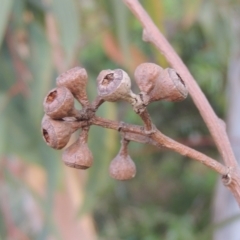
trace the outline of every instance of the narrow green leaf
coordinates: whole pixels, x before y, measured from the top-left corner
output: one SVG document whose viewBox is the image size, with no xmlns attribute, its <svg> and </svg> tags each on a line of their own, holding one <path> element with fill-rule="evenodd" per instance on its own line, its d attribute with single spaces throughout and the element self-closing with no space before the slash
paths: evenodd
<svg viewBox="0 0 240 240">
<path fill-rule="evenodd" d="M 117 35 L 118 41 L 119 41 L 119 45 L 123 54 L 124 58 L 125 66 L 131 66 L 131 61 L 132 63 L 130 51 L 129 45 L 130 47 L 130 37 L 128 29 L 129 29 L 128 25 L 129 13 L 126 8 L 122 1 L 115 0 L 111 2 L 113 11 L 114 13 Z"/>
<path fill-rule="evenodd" d="M 4 154 L 5 152 L 6 146 L 6 142 L 4 140 L 6 136 L 7 132 L 6 123 L 7 122 L 6 115 L 4 114 L 2 114 L 4 110 L 7 97 L 6 94 L 2 94 L 1 92 L 0 97 L 0 114 L 1 112 L 0 117 L 0 137 L 1 135 L 0 142 L 0 156 Z"/>
<path fill-rule="evenodd" d="M 54 15 L 57 21 L 58 28 L 60 33 L 60 37 L 61 43 L 65 53 L 65 61 L 67 65 L 71 64 L 75 55 L 75 53 L 80 37 L 80 12 L 78 8 L 79 6 L 75 0 L 53 0 L 52 7 Z"/>
<path fill-rule="evenodd" d="M 0 48 L 2 43 L 2 42 L 5 32 L 5 31 L 9 17 L 13 3 L 13 0 L 1 0 L 0 15 Z"/>
<path fill-rule="evenodd" d="M 28 102 L 29 112 L 32 118 L 33 122 L 40 124 L 40 120 L 43 115 L 43 109 L 41 108 L 43 100 L 45 96 L 50 89 L 53 84 L 54 80 L 53 76 L 53 68 L 51 54 L 51 49 L 46 37 L 44 30 L 40 24 L 34 22 L 30 25 L 29 32 L 30 44 L 31 54 L 32 52 L 30 65 L 34 78 L 31 87 L 32 92 L 31 93 L 31 98 Z"/>
</svg>

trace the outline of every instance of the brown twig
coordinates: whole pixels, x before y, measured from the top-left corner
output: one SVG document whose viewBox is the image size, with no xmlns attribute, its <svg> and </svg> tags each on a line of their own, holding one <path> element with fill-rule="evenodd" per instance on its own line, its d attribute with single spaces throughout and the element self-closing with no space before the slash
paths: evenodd
<svg viewBox="0 0 240 240">
<path fill-rule="evenodd" d="M 215 160 L 193 149 L 183 145 L 166 136 L 157 130 L 148 136 L 147 136 L 144 128 L 140 126 L 124 123 L 124 124 L 117 122 L 119 121 L 114 121 L 95 116 L 95 117 L 90 120 L 91 124 L 111 129 L 118 130 L 121 128 L 121 132 L 125 132 L 124 137 L 129 140 L 142 143 L 147 143 L 151 144 L 160 148 L 164 147 L 168 149 L 179 153 L 184 156 L 187 156 L 209 167 L 217 172 L 222 175 L 227 175 L 227 168 L 223 165 Z"/>
<path fill-rule="evenodd" d="M 238 165 L 233 152 L 227 135 L 225 129 L 220 122 L 219 118 L 216 115 L 205 96 L 198 85 L 193 77 L 185 65 L 172 47 L 166 39 L 160 32 L 149 16 L 141 5 L 137 0 L 122 0 L 129 8 L 141 23 L 143 27 L 143 40 L 154 44 L 166 58 L 171 65 L 177 72 L 188 86 L 189 92 L 193 100 L 205 122 L 211 134 L 222 157 L 225 164 L 230 170 L 229 176 L 233 179 L 229 182 L 228 186 L 234 195 L 240 205 L 240 177 Z M 184 151 L 188 152 L 187 148 L 184 146 L 185 150 L 181 147 L 176 151 L 181 152 Z M 158 137 L 158 132 L 155 136 L 155 140 L 159 140 Z"/>
<path fill-rule="evenodd" d="M 145 125 L 145 127 L 146 131 L 151 132 L 152 130 L 152 122 L 149 114 L 146 108 L 142 113 L 139 113 L 139 115 L 142 119 Z"/>
</svg>

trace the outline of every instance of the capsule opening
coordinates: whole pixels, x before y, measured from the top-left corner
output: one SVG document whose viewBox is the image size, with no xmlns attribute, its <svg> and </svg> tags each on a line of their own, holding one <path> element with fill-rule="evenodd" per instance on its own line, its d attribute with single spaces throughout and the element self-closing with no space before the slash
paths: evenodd
<svg viewBox="0 0 240 240">
<path fill-rule="evenodd" d="M 114 74 L 112 73 L 108 74 L 104 77 L 104 78 L 101 84 L 101 85 L 105 86 L 109 84 L 110 82 L 114 80 Z"/>
<path fill-rule="evenodd" d="M 51 103 L 56 99 L 57 95 L 57 90 L 53 90 L 55 91 L 50 92 L 47 97 L 46 101 L 47 103 Z"/>
<path fill-rule="evenodd" d="M 50 141 L 50 138 L 47 130 L 45 129 L 42 130 L 43 136 L 44 138 L 47 143 L 51 142 Z"/>
</svg>

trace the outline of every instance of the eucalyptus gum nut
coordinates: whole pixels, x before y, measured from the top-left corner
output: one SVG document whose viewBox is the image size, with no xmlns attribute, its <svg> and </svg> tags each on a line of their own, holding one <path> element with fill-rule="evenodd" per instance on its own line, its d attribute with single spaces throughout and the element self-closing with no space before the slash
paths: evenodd
<svg viewBox="0 0 240 240">
<path fill-rule="evenodd" d="M 54 119 L 60 119 L 73 115 L 74 111 L 74 98 L 71 92 L 65 87 L 59 87 L 51 90 L 47 95 L 44 100 L 43 104 L 45 113 L 49 116 Z"/>
<path fill-rule="evenodd" d="M 41 125 L 41 130 L 43 138 L 47 145 L 55 149 L 61 149 L 66 146 L 69 141 L 70 138 L 72 133 L 76 131 L 79 127 L 79 123 L 77 122 L 69 122 L 61 120 L 54 120 L 49 117 L 50 116 L 45 115 L 43 118 Z"/>
<path fill-rule="evenodd" d="M 149 96 L 149 102 L 162 100 L 175 101 L 179 101 L 183 100 L 187 97 L 188 93 L 187 87 L 183 81 L 174 69 L 169 68 L 163 69 L 159 66 L 153 63 L 143 63 L 137 67 L 134 74 L 135 80 L 141 91 Z"/>
<path fill-rule="evenodd" d="M 175 70 L 171 68 L 167 68 L 162 71 L 160 76 L 157 79 L 155 84 L 155 88 L 152 90 L 151 95 L 151 101 L 165 100 L 170 101 L 180 101 L 184 100 L 187 96 L 188 94 L 188 90 L 185 84 L 178 74 L 177 74 Z"/>
<path fill-rule="evenodd" d="M 84 106 L 89 104 L 87 96 L 86 89 L 88 78 L 88 77 L 87 73 L 85 69 L 80 67 L 75 67 L 63 73 L 56 79 L 57 85 L 58 86 L 60 87 L 63 86 L 68 88 L 76 99 Z"/>
<path fill-rule="evenodd" d="M 136 168 L 135 164 L 129 155 L 127 150 L 127 146 L 129 142 L 128 140 L 122 139 L 121 144 L 121 148 L 119 152 L 115 158 L 111 161 L 109 168 L 109 173 L 112 178 L 119 180 L 128 180 L 133 178 L 136 174 Z"/>
<path fill-rule="evenodd" d="M 159 65 L 152 63 L 142 63 L 135 69 L 134 76 L 136 82 L 140 90 L 148 94 L 152 91 L 155 85 L 156 80 L 163 70 Z"/>
<path fill-rule="evenodd" d="M 127 73 L 121 69 L 117 69 L 113 70 L 104 70 L 100 72 L 97 78 L 98 90 L 98 95 L 103 99 L 106 101 L 114 102 L 120 100 L 120 99 L 125 100 L 131 102 L 134 95 L 131 90 L 131 81 Z"/>
<path fill-rule="evenodd" d="M 73 168 L 82 169 L 86 169 L 92 166 L 93 162 L 93 156 L 87 144 L 87 132 L 83 132 L 86 130 L 83 130 L 78 140 L 66 149 L 65 150 L 62 155 L 62 158 L 65 164 L 66 165 Z"/>
<path fill-rule="evenodd" d="M 129 155 L 125 156 L 118 154 L 111 162 L 110 164 L 109 171 L 111 177 L 118 180 L 128 180 L 133 178 L 136 174 L 136 168 L 135 164 Z"/>
</svg>

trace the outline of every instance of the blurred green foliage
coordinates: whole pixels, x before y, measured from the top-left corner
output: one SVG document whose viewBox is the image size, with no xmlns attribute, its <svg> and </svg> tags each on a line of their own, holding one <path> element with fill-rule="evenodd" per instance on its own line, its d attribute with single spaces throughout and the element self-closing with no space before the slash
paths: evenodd
<svg viewBox="0 0 240 240">
<path fill-rule="evenodd" d="M 15 239 L 46 239 L 53 235 L 55 239 L 62 239 L 57 225 L 53 217 L 54 199 L 57 190 L 61 189 L 64 178 L 64 169 L 59 152 L 48 148 L 43 141 L 40 132 L 40 125 L 43 114 L 42 103 L 45 95 L 55 84 L 55 78 L 62 71 L 76 65 L 83 65 L 89 73 L 88 95 L 91 100 L 96 96 L 96 76 L 103 69 L 124 67 L 132 77 L 134 69 L 139 62 L 150 61 L 167 66 L 165 59 L 151 46 L 141 40 L 142 29 L 137 21 L 121 1 L 93 0 L 57 0 L 49 1 L 27 0 L 10 1 L 2 0 L 0 11 L 0 153 L 1 158 L 0 193 L 0 239 L 13 239 L 14 231 L 25 237 Z M 118 133 L 109 130 L 92 127 L 90 132 L 89 143 L 94 155 L 95 164 L 88 172 L 88 179 L 85 189 L 85 200 L 83 206 L 79 206 L 79 218 L 84 211 L 93 214 L 99 239 L 153 240 L 157 239 L 176 240 L 210 239 L 212 229 L 210 208 L 217 175 L 198 163 L 174 153 L 134 143 L 130 143 L 130 152 L 137 165 L 138 172 L 136 178 L 128 182 L 117 182 L 108 176 L 108 166 L 111 159 L 117 154 L 120 143 Z M 224 119 L 226 109 L 225 98 L 226 75 L 229 51 L 229 46 L 232 42 L 230 25 L 227 13 L 222 14 L 222 8 L 239 8 L 239 1 L 227 1 L 150 0 L 142 2 L 158 26 L 174 46 L 197 80 L 218 115 Z M 159 102 L 149 105 L 149 111 L 155 124 L 162 132 L 199 150 L 216 158 L 218 155 L 207 130 L 190 97 L 182 103 Z M 126 103 L 106 103 L 98 110 L 98 115 L 111 119 L 120 119 L 130 123 L 141 124 L 140 120 Z M 42 186 L 44 194 L 42 195 L 32 189 L 24 177 L 24 171 L 32 166 L 39 166 L 46 175 L 46 185 Z M 39 224 L 37 215 L 29 210 L 31 203 L 41 209 L 43 222 Z M 51 19 L 55 21 L 55 29 L 51 24 Z M 137 92 L 137 88 L 134 84 L 133 89 Z"/>
</svg>

